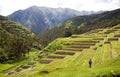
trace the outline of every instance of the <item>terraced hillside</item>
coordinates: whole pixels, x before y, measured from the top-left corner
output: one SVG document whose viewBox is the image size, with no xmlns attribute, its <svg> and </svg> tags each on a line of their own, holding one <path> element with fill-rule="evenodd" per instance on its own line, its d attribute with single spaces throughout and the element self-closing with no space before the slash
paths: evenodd
<svg viewBox="0 0 120 77">
<path fill-rule="evenodd" d="M 25 64 L 27 65 L 17 67 L 13 70 L 10 71 L 6 73 L 5 72 L 5 76 L 10 77 L 120 77 L 120 51 L 119 53 L 120 47 L 120 25 L 118 25 L 112 28 L 100 29 L 98 29 L 82 34 L 75 34 L 68 38 L 59 38 L 55 40 L 46 47 L 43 51 L 38 54 L 39 58 L 36 60 L 34 60 L 34 59 L 27 63 Z M 89 68 L 89 63 L 88 63 L 91 58 L 92 60 L 92 66 L 93 67 Z M 19 70 L 20 69 L 22 70 Z"/>
</svg>

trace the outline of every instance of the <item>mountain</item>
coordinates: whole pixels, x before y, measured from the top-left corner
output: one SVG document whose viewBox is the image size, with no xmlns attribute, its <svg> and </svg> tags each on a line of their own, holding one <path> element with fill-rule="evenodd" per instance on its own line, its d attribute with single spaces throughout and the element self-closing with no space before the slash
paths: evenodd
<svg viewBox="0 0 120 77">
<path fill-rule="evenodd" d="M 33 6 L 24 10 L 19 10 L 8 16 L 8 17 L 14 21 L 21 23 L 21 24 L 26 26 L 26 27 L 31 29 L 31 30 L 37 34 L 43 31 L 48 28 L 55 26 L 57 24 L 58 24 L 63 21 L 67 19 L 81 15 L 87 15 L 96 13 L 100 13 L 102 12 L 97 12 L 89 11 L 91 12 L 87 11 L 82 11 L 80 12 L 72 9 L 66 8 L 55 8 L 41 7 Z"/>
<path fill-rule="evenodd" d="M 7 61 L 13 60 L 17 60 L 21 58 L 21 57 L 25 57 L 25 53 L 26 54 L 28 49 L 30 48 L 32 43 L 32 39 L 34 36 L 34 34 L 32 32 L 22 25 L 13 21 L 12 21 L 5 17 L 1 16 L 0 17 L 0 63 Z"/>
<path fill-rule="evenodd" d="M 91 30 L 102 28 L 111 27 L 115 25 L 120 24 L 120 9 L 115 9 L 117 10 L 109 11 L 105 12 L 101 14 L 96 14 L 90 15 L 80 16 L 73 18 L 67 20 L 61 23 L 53 28 L 48 29 L 41 33 L 37 39 L 39 39 L 38 41 L 42 44 L 46 45 L 53 40 L 59 37 L 70 36 L 72 34 L 78 34 L 87 32 Z"/>
</svg>

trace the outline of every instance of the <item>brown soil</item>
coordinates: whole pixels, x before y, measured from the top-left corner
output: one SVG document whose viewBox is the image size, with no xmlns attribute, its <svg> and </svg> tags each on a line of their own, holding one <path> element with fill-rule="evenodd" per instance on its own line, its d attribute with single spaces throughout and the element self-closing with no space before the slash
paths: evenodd
<svg viewBox="0 0 120 77">
<path fill-rule="evenodd" d="M 62 48 L 62 50 L 74 51 L 82 51 L 84 49 L 76 48 Z"/>
<path fill-rule="evenodd" d="M 105 44 L 111 44 L 111 42 L 110 41 L 106 41 L 106 42 L 103 43 Z"/>
<path fill-rule="evenodd" d="M 95 38 L 92 40 L 104 40 L 104 38 Z"/>
<path fill-rule="evenodd" d="M 19 68 L 14 71 L 19 72 L 23 70 L 21 69 L 19 69 Z"/>
<path fill-rule="evenodd" d="M 110 49 L 111 47 L 110 52 L 110 57 L 113 58 L 112 48 L 112 44 L 110 44 Z"/>
<path fill-rule="evenodd" d="M 48 74 L 50 72 L 46 71 L 40 71 L 40 74 Z"/>
<path fill-rule="evenodd" d="M 72 36 L 70 37 L 74 38 L 81 37 L 79 36 L 75 35 L 77 36 Z"/>
<path fill-rule="evenodd" d="M 98 76 L 94 76 L 96 77 L 100 77 L 100 75 L 96 75 Z"/>
<path fill-rule="evenodd" d="M 28 62 L 28 65 L 32 65 L 36 64 L 36 62 Z"/>
<path fill-rule="evenodd" d="M 71 48 L 90 48 L 90 45 L 71 45 Z"/>
<path fill-rule="evenodd" d="M 12 72 L 15 68 L 15 66 L 12 67 L 4 71 L 4 73 L 6 73 L 7 74 Z"/>
<path fill-rule="evenodd" d="M 31 66 L 25 65 L 21 67 L 24 69 L 27 69 Z"/>
<path fill-rule="evenodd" d="M 62 59 L 66 56 L 47 56 L 47 58 L 59 59 Z"/>
<path fill-rule="evenodd" d="M 94 48 L 94 50 L 97 50 L 97 48 Z"/>
<path fill-rule="evenodd" d="M 72 52 L 55 52 L 55 54 L 66 55 L 74 55 L 76 53 Z"/>
<path fill-rule="evenodd" d="M 108 38 L 108 41 L 118 41 L 118 38 Z"/>
<path fill-rule="evenodd" d="M 84 46 L 94 46 L 96 44 L 94 43 L 90 43 L 86 44 L 64 44 L 67 46 L 75 45 Z"/>
<path fill-rule="evenodd" d="M 118 77 L 120 77 L 120 75 L 115 76 Z"/>
<path fill-rule="evenodd" d="M 99 41 L 91 40 L 87 40 L 89 41 L 74 41 L 72 42 L 76 42 L 87 43 L 99 43 Z"/>
<path fill-rule="evenodd" d="M 107 77 L 107 75 L 103 75 L 102 77 Z"/>
<path fill-rule="evenodd" d="M 112 33 L 118 30 L 106 30 L 108 31 L 104 32 L 104 34 L 107 34 Z"/>
<path fill-rule="evenodd" d="M 104 45 L 100 44 L 99 47 L 102 47 Z"/>
<path fill-rule="evenodd" d="M 40 60 L 38 61 L 42 64 L 48 64 L 52 62 L 54 60 Z"/>
<path fill-rule="evenodd" d="M 13 74 L 14 72 L 13 71 L 9 71 L 8 74 L 9 75 Z"/>
<path fill-rule="evenodd" d="M 114 37 L 120 37 L 120 34 L 116 34 L 118 35 L 114 35 Z"/>
</svg>

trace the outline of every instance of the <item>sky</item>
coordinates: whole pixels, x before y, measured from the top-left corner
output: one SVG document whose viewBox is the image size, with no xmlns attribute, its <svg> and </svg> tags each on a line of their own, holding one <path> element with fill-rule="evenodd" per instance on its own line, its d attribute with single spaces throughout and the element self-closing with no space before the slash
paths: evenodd
<svg viewBox="0 0 120 77">
<path fill-rule="evenodd" d="M 120 0 L 0 0 L 0 15 L 6 16 L 18 10 L 23 10 L 27 8 L 35 5 L 40 7 L 43 6 L 55 8 L 61 7 L 64 8 L 69 8 L 74 9 L 80 11 L 84 11 L 82 10 L 87 11 L 97 11 L 104 10 L 102 11 L 107 10 L 112 10 L 120 8 Z"/>
</svg>

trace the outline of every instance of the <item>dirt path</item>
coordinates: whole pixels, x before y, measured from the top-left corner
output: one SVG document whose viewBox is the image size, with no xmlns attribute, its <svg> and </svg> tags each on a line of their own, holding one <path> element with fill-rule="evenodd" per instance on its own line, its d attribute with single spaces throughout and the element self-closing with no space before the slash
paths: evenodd
<svg viewBox="0 0 120 77">
<path fill-rule="evenodd" d="M 111 60 L 113 57 L 113 53 L 112 48 L 113 50 L 112 45 L 111 43 L 110 45 L 110 49 L 111 47 L 110 52 L 110 56 Z"/>
<path fill-rule="evenodd" d="M 5 75 L 6 74 L 12 73 L 16 66 L 13 66 L 9 68 L 4 71 Z"/>
<path fill-rule="evenodd" d="M 103 51 L 102 49 L 100 56 L 100 64 L 102 64 L 103 55 Z"/>
</svg>

